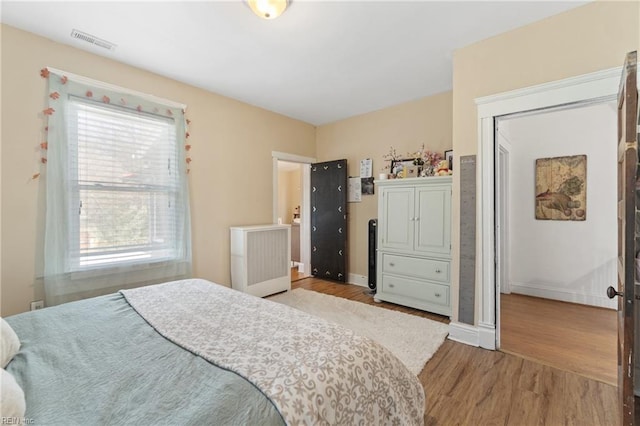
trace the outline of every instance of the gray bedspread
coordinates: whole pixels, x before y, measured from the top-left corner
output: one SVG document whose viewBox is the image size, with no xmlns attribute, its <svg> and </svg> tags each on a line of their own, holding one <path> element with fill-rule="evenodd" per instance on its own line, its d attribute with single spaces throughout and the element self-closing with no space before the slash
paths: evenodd
<svg viewBox="0 0 640 426">
<path fill-rule="evenodd" d="M 5 318 L 18 334 L 22 344 L 19 354 L 6 367 L 26 393 L 26 417 L 36 425 L 112 425 L 125 424 L 148 425 L 258 425 L 283 424 L 282 418 L 271 402 L 255 387 L 235 373 L 219 368 L 163 338 L 132 309 L 121 294 L 117 293 Z"/>
</svg>

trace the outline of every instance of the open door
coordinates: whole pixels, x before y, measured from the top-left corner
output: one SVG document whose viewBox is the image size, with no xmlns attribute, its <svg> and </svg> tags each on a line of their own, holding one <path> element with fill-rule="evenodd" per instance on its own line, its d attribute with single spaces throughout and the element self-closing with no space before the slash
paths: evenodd
<svg viewBox="0 0 640 426">
<path fill-rule="evenodd" d="M 618 291 L 612 287 L 607 288 L 607 295 L 611 298 L 618 296 L 618 379 L 619 409 L 621 425 L 634 425 L 634 332 L 635 321 L 634 317 L 635 295 L 635 261 L 638 245 L 635 240 L 640 237 L 636 232 L 636 188 L 638 180 L 638 131 L 637 52 L 627 53 L 618 96 Z"/>
<path fill-rule="evenodd" d="M 347 198 L 347 159 L 311 164 L 311 167 L 311 269 L 311 274 L 316 277 L 342 282 L 346 282 L 346 262 L 347 222 L 346 218 Z"/>
</svg>

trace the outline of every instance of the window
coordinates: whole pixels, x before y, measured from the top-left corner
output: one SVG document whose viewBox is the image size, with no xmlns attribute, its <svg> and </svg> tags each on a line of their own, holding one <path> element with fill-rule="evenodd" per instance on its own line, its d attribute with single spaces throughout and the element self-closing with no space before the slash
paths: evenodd
<svg viewBox="0 0 640 426">
<path fill-rule="evenodd" d="M 191 262 L 188 184 L 185 148 L 186 128 L 183 107 L 81 77 L 51 72 L 49 76 L 49 103 L 47 164 L 43 173 L 46 182 L 44 280 L 47 305 L 113 292 L 120 289 L 190 277 Z"/>
<path fill-rule="evenodd" d="M 68 138 L 70 161 L 69 191 L 73 194 L 70 210 L 79 212 L 73 216 L 70 231 L 71 248 L 75 250 L 73 271 L 116 264 L 168 260 L 176 257 L 175 241 L 179 180 L 176 165 L 178 161 L 174 119 L 134 112 L 93 102 L 72 98 L 69 103 Z"/>
</svg>

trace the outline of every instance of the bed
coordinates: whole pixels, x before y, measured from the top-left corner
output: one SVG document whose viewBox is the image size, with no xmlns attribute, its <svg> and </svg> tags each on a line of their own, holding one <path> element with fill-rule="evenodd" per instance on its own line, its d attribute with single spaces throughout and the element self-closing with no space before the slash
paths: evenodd
<svg viewBox="0 0 640 426">
<path fill-rule="evenodd" d="M 280 304 L 252 296 L 203 280 L 192 279 L 139 288 L 5 318 L 19 339 L 21 346 L 6 368 L 24 392 L 26 403 L 25 419 L 35 424 L 61 425 L 122 424 L 217 424 L 270 425 L 293 424 L 423 424 L 425 398 L 421 383 L 389 351 L 367 338 L 356 335 L 353 331 Z"/>
</svg>

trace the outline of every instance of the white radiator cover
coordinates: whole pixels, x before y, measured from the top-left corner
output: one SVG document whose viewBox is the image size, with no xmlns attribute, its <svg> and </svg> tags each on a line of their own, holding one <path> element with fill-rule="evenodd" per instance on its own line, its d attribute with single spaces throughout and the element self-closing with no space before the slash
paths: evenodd
<svg viewBox="0 0 640 426">
<path fill-rule="evenodd" d="M 291 262 L 290 225 L 282 225 L 270 224 L 266 225 L 238 226 L 230 228 L 231 270 L 231 276 L 232 288 L 250 294 L 261 297 L 284 291 L 291 290 Z"/>
</svg>

